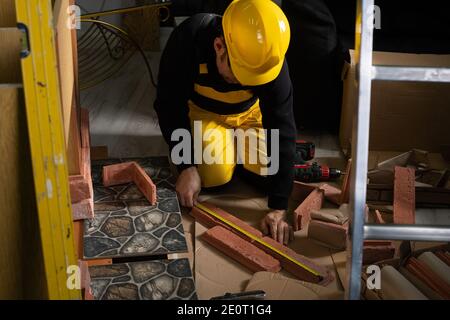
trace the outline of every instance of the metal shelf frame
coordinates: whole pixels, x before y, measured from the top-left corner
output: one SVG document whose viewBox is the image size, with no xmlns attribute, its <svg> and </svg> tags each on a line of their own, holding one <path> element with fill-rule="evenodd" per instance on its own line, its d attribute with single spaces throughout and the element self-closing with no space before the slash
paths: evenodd
<svg viewBox="0 0 450 320">
<path fill-rule="evenodd" d="M 357 111 L 354 116 L 352 145 L 354 166 L 351 182 L 350 205 L 351 213 L 349 229 L 349 237 L 347 249 L 347 283 L 346 298 L 352 300 L 360 300 L 363 244 L 363 239 L 385 240 L 450 241 L 450 226 L 389 225 L 365 225 L 365 216 L 369 143 L 371 88 L 372 80 L 436 82 L 450 82 L 450 68 L 431 68 L 387 66 L 376 66 L 372 65 L 373 43 L 373 36 L 374 0 L 358 0 L 356 14 L 355 37 L 356 77 L 357 95 Z"/>
</svg>

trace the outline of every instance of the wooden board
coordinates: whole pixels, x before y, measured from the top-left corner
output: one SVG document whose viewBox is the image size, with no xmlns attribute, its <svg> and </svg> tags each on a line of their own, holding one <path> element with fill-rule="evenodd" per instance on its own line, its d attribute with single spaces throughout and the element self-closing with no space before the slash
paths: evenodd
<svg viewBox="0 0 450 320">
<path fill-rule="evenodd" d="M 21 36 L 21 32 L 16 28 L 12 27 L 13 28 L 0 28 L 0 83 L 21 83 L 21 75 L 20 58 L 21 44 L 20 40 Z"/>
<path fill-rule="evenodd" d="M 16 25 L 15 1 L 16 0 L 0 0 L 0 28 L 9 27 L 15 27 Z"/>
<path fill-rule="evenodd" d="M 0 299 L 46 298 L 44 271 L 39 235 L 39 229 L 34 199 L 33 176 L 31 165 L 23 95 L 22 89 L 15 85 L 4 85 L 0 86 L 0 152 L 2 156 L 2 164 L 0 168 L 0 214 L 1 218 L 0 229 L 0 287 Z"/>
<path fill-rule="evenodd" d="M 5 245 L 0 246 L 0 292 L 0 299 L 14 298 L 16 299 L 22 297 L 21 276 L 20 269 L 23 262 L 20 252 L 22 248 L 23 242 L 21 238 L 21 228 L 22 218 L 20 214 L 21 210 L 20 187 L 18 178 L 20 174 L 19 162 L 20 156 L 20 152 L 17 147 L 20 140 L 24 138 L 23 132 L 20 132 L 18 120 L 19 114 L 19 106 L 22 100 L 20 89 L 12 87 L 8 88 L 0 88 L 0 107 L 2 111 L 0 115 L 0 152 L 7 158 L 2 160 L 2 166 L 0 166 L 0 175 L 3 182 L 10 182 L 0 184 L 0 204 L 2 208 L 0 230 L 0 242 Z"/>
<path fill-rule="evenodd" d="M 67 28 L 67 23 L 69 16 L 67 9 L 68 6 L 73 4 L 74 0 L 55 0 L 54 10 L 56 42 L 58 61 L 63 118 L 67 157 L 68 161 L 69 175 L 80 175 L 80 163 L 81 159 L 80 148 L 80 136 L 78 123 L 77 106 L 77 89 L 75 80 L 74 47 L 73 30 Z"/>
</svg>

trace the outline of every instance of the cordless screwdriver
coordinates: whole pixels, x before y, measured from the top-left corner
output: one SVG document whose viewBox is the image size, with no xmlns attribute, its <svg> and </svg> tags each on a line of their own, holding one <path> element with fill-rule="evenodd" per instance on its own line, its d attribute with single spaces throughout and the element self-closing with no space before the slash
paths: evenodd
<svg viewBox="0 0 450 320">
<path fill-rule="evenodd" d="M 331 168 L 325 165 L 320 165 L 316 162 L 310 163 L 305 162 L 313 159 L 315 155 L 315 143 L 303 140 L 296 140 L 296 155 L 294 168 L 295 170 L 295 180 L 303 182 L 313 182 L 326 181 L 330 180 L 337 179 L 343 174 L 342 171 L 336 168 Z"/>
<path fill-rule="evenodd" d="M 313 162 L 312 164 L 308 163 L 294 165 L 295 171 L 295 180 L 303 182 L 313 182 L 326 181 L 336 179 L 340 177 L 343 173 L 339 169 L 317 164 L 317 162 Z"/>
</svg>

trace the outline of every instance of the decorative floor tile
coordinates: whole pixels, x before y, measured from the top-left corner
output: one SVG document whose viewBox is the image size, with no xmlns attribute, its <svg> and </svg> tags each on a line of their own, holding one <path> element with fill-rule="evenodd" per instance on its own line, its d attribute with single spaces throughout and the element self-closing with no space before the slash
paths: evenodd
<svg viewBox="0 0 450 320">
<path fill-rule="evenodd" d="M 143 262 L 136 262 L 98 266 L 93 266 L 89 268 L 91 280 L 91 289 L 96 300 L 190 300 L 197 299 L 194 282 L 190 268 L 189 263 L 187 259 L 179 259 L 175 260 L 159 260 Z"/>
<path fill-rule="evenodd" d="M 95 217 L 91 220 L 85 220 L 84 239 L 84 258 L 139 256 L 156 255 L 187 251 L 187 246 L 181 221 L 181 214 L 174 186 L 174 180 L 166 156 L 140 159 L 112 159 L 92 162 L 92 173 L 94 188 L 94 205 Z M 125 161 L 137 161 L 151 178 L 157 187 L 158 202 L 153 207 L 133 183 L 110 187 L 102 187 L 102 166 Z"/>
</svg>

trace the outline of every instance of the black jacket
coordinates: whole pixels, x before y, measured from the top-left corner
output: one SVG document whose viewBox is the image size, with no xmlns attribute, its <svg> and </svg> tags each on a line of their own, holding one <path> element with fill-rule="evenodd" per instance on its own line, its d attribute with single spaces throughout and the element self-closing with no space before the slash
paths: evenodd
<svg viewBox="0 0 450 320">
<path fill-rule="evenodd" d="M 213 42 L 216 37 L 220 35 L 221 16 L 206 14 L 196 14 L 179 25 L 172 33 L 164 50 L 161 58 L 158 81 L 157 97 L 155 103 L 155 107 L 163 135 L 171 150 L 178 143 L 171 141 L 172 132 L 176 129 L 181 128 L 190 130 L 189 108 L 187 103 L 193 93 L 193 85 L 199 71 L 198 67 L 200 63 L 207 63 L 213 72 L 217 72 Z M 273 209 L 286 209 L 294 178 L 293 163 L 294 165 L 296 129 L 293 114 L 293 92 L 287 64 L 285 61 L 283 67 L 278 77 L 273 81 L 265 85 L 250 87 L 259 99 L 263 125 L 264 129 L 279 129 L 279 153 L 280 165 L 277 173 L 269 177 L 268 206 Z M 179 165 L 177 169 L 182 170 L 193 165 L 192 163 Z M 270 137 L 268 137 L 268 152 L 270 152 Z"/>
</svg>

